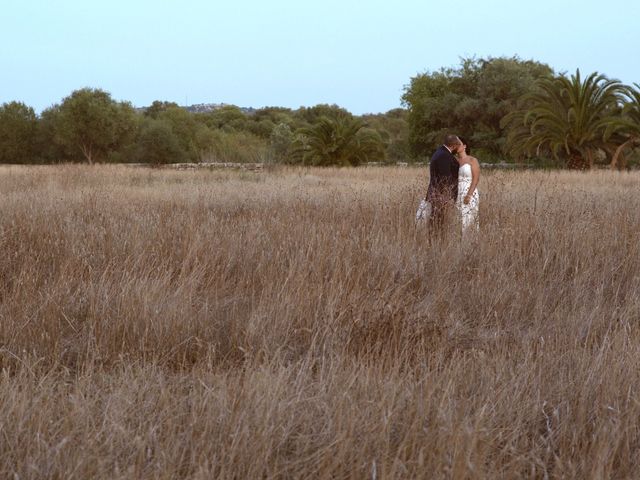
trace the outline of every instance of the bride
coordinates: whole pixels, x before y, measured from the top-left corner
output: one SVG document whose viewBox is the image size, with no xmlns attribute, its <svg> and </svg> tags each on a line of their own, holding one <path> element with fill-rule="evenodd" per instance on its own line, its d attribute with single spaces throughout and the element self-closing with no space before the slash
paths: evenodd
<svg viewBox="0 0 640 480">
<path fill-rule="evenodd" d="M 479 206 L 479 194 L 477 187 L 480 176 L 480 166 L 478 160 L 474 157 L 470 156 L 470 149 L 465 140 L 461 137 L 457 137 L 462 141 L 462 146 L 458 149 L 457 156 L 459 165 L 458 180 L 458 193 L 456 205 L 461 215 L 463 233 L 470 227 L 477 231 L 479 228 L 479 220 L 478 216 Z"/>
</svg>

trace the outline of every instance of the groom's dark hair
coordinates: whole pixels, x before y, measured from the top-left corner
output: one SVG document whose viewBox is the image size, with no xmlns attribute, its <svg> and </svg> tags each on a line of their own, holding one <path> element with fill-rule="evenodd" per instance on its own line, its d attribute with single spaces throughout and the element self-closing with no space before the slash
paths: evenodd
<svg viewBox="0 0 640 480">
<path fill-rule="evenodd" d="M 448 146 L 448 147 L 457 145 L 460 143 L 460 139 L 455 135 L 449 134 L 445 136 L 444 141 L 444 145 Z"/>
</svg>

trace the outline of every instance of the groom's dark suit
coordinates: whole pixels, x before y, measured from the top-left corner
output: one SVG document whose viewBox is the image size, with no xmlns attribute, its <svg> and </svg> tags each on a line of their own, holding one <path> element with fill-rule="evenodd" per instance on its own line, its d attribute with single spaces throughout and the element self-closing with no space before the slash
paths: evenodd
<svg viewBox="0 0 640 480">
<path fill-rule="evenodd" d="M 430 179 L 427 195 L 427 200 L 432 204 L 432 214 L 431 221 L 433 225 L 441 226 L 444 220 L 447 208 L 455 203 L 458 192 L 458 175 L 459 165 L 453 154 L 443 145 L 436 150 L 429 163 Z"/>
</svg>

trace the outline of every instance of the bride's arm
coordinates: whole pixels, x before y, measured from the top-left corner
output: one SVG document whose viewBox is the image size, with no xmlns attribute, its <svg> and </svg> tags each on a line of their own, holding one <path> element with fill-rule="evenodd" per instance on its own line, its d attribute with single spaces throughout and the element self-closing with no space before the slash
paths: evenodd
<svg viewBox="0 0 640 480">
<path fill-rule="evenodd" d="M 475 157 L 470 163 L 472 174 L 472 179 L 471 184 L 466 195 L 465 194 L 464 203 L 469 204 L 472 196 L 475 191 L 477 186 L 479 182 L 480 174 L 480 166 L 478 160 Z"/>
</svg>

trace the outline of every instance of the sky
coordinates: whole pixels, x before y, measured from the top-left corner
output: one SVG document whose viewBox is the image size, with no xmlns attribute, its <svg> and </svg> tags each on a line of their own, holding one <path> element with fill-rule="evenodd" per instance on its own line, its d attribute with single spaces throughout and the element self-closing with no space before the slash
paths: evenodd
<svg viewBox="0 0 640 480">
<path fill-rule="evenodd" d="M 0 102 L 22 101 L 39 112 L 60 101 L 78 87 L 100 88 L 110 92 L 114 99 L 130 101 L 136 107 L 146 106 L 155 100 L 173 101 L 181 105 L 200 103 L 226 103 L 246 107 L 280 106 L 294 108 L 322 103 L 337 104 L 356 114 L 384 112 L 400 106 L 403 89 L 416 74 L 459 65 L 461 57 L 515 56 L 540 61 L 561 72 L 600 72 L 627 83 L 640 82 L 640 0 L 536 0 L 530 3 L 516 0 L 459 0 L 451 2 L 426 0 L 364 1 L 342 0 L 173 0 L 0 0 Z"/>
</svg>

